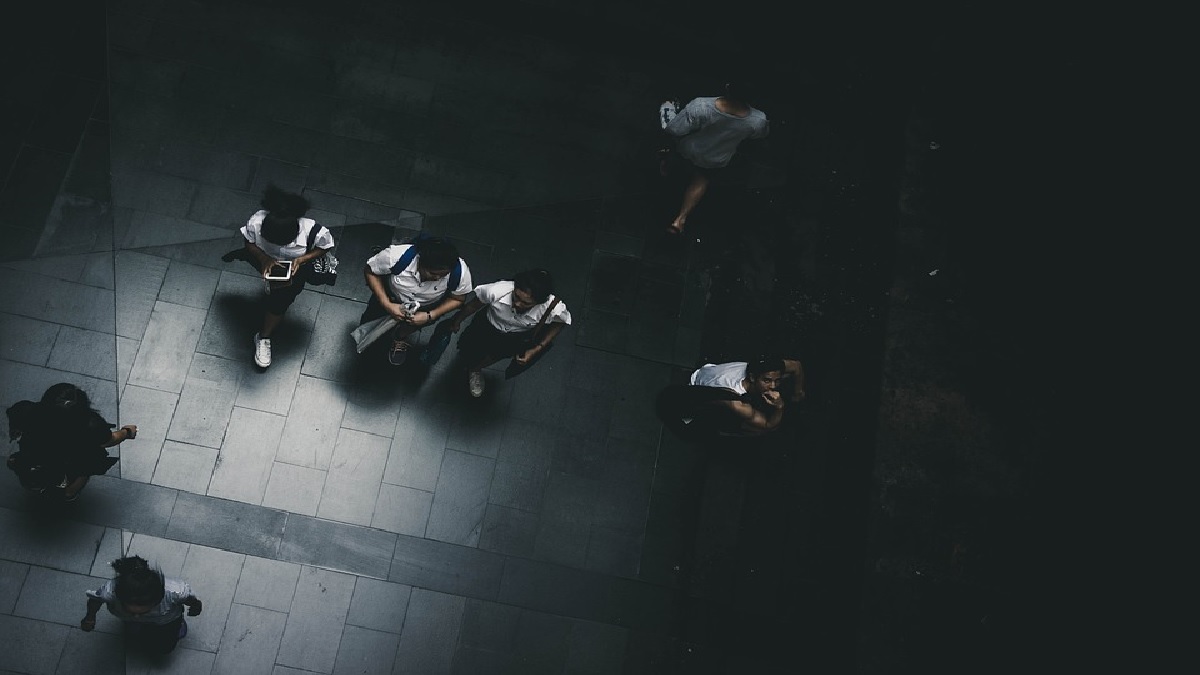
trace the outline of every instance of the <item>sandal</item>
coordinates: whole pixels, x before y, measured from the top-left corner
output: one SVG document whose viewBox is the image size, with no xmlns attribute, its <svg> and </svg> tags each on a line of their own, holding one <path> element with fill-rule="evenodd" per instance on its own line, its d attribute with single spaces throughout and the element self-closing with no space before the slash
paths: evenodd
<svg viewBox="0 0 1200 675">
<path fill-rule="evenodd" d="M 391 364 L 395 366 L 402 365 L 406 360 L 410 344 L 402 340 L 395 340 L 389 352 L 388 359 Z"/>
</svg>

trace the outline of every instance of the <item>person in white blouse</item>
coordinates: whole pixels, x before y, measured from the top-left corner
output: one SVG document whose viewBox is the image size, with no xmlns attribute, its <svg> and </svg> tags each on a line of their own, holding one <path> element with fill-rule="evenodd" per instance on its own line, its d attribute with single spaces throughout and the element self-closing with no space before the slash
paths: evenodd
<svg viewBox="0 0 1200 675">
<path fill-rule="evenodd" d="M 226 254 L 223 259 L 227 261 L 240 257 L 256 266 L 267 281 L 268 292 L 263 320 L 260 329 L 254 337 L 254 363 L 264 369 L 271 365 L 272 357 L 271 338 L 287 310 L 304 287 L 303 266 L 324 255 L 334 246 L 334 239 L 329 229 L 319 225 L 312 219 L 303 217 L 310 207 L 309 201 L 300 195 L 286 192 L 272 185 L 266 188 L 261 204 L 263 208 L 255 213 L 241 229 L 245 242 L 243 252 Z M 271 280 L 286 270 L 278 263 L 290 260 L 291 265 L 280 279 Z M 315 239 L 310 235 L 316 227 Z"/>
<path fill-rule="evenodd" d="M 481 309 L 487 309 L 483 320 L 475 318 L 460 337 L 456 346 L 467 363 L 469 392 L 474 397 L 482 396 L 485 386 L 482 369 L 504 358 L 513 358 L 520 364 L 530 364 L 549 348 L 555 338 L 572 320 L 569 310 L 553 293 L 553 281 L 548 271 L 539 269 L 520 272 L 510 279 L 474 287 L 474 297 L 464 305 L 449 324 L 452 331 L 458 332 L 466 320 Z"/>
<path fill-rule="evenodd" d="M 364 270 L 365 280 L 372 294 L 360 319 L 360 325 L 389 314 L 398 321 L 392 335 L 393 341 L 388 354 L 389 362 L 396 366 L 404 364 L 411 345 L 407 339 L 414 333 L 459 308 L 471 290 L 472 279 L 469 267 L 459 256 L 456 246 L 447 240 L 435 237 L 419 237 L 411 243 L 392 245 L 381 250 L 368 260 Z"/>
</svg>

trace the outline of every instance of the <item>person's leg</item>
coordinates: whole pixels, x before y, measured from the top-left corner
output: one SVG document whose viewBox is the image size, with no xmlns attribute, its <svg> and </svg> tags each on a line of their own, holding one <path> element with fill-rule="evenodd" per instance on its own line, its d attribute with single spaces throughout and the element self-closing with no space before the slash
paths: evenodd
<svg viewBox="0 0 1200 675">
<path fill-rule="evenodd" d="M 709 184 L 709 179 L 706 174 L 698 170 L 694 170 L 690 181 L 684 190 L 681 208 L 674 220 L 668 227 L 667 231 L 672 234 L 681 234 L 684 230 L 685 224 L 688 217 L 698 204 L 704 195 Z"/>
<path fill-rule="evenodd" d="M 270 339 L 273 331 L 279 324 L 282 320 L 283 314 L 277 314 L 267 311 L 265 313 L 261 328 L 259 333 L 260 339 Z"/>
<path fill-rule="evenodd" d="M 89 481 L 90 476 L 85 475 L 76 478 L 70 482 L 63 490 L 63 496 L 66 501 L 73 501 L 78 497 L 78 493 L 84 488 Z"/>
<path fill-rule="evenodd" d="M 254 361 L 260 368 L 267 368 L 271 363 L 271 340 L 273 332 L 278 326 L 287 310 L 304 287 L 304 281 L 294 280 L 289 285 L 273 285 L 266 299 L 266 304 L 263 321 L 259 332 L 254 337 L 255 350 Z"/>
</svg>

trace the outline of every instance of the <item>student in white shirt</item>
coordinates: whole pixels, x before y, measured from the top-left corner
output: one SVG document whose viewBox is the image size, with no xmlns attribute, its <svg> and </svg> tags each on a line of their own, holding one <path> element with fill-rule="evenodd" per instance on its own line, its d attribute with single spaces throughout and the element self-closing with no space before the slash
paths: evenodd
<svg viewBox="0 0 1200 675">
<path fill-rule="evenodd" d="M 417 238 L 414 243 L 393 245 L 385 248 L 369 259 L 364 269 L 365 280 L 372 294 L 360 319 L 360 325 L 389 314 L 400 322 L 393 331 L 393 341 L 388 357 L 392 365 L 401 365 L 406 359 L 410 344 L 407 339 L 415 332 L 459 308 L 472 290 L 471 274 L 466 262 L 460 258 L 456 247 L 444 238 Z M 411 247 L 416 247 L 416 252 L 402 269 L 397 269 Z M 456 281 L 454 288 L 450 288 L 451 281 Z"/>
<path fill-rule="evenodd" d="M 475 397 L 482 396 L 484 389 L 483 368 L 504 358 L 515 358 L 519 364 L 531 363 L 549 348 L 555 338 L 571 321 L 571 315 L 566 306 L 554 295 L 552 278 L 547 270 L 522 271 L 511 279 L 478 286 L 474 289 L 474 297 L 462 307 L 450 323 L 450 329 L 457 333 L 471 315 L 486 307 L 485 319 L 475 318 L 458 340 L 457 347 L 467 363 L 469 392 Z"/>
<path fill-rule="evenodd" d="M 271 339 L 284 314 L 305 286 L 302 266 L 326 254 L 335 245 L 331 232 L 311 219 L 302 217 L 310 208 L 310 202 L 300 195 L 285 192 L 272 185 L 266 188 L 261 204 L 263 208 L 251 216 L 241 232 L 245 239 L 245 250 L 238 255 L 232 252 L 222 258 L 227 261 L 239 257 L 253 263 L 266 278 L 279 261 L 292 261 L 292 274 L 288 279 L 279 281 L 269 280 L 265 311 L 260 330 L 254 337 L 254 362 L 261 368 L 270 367 L 272 357 Z M 308 248 L 309 234 L 315 228 L 319 228 L 312 249 Z"/>
</svg>

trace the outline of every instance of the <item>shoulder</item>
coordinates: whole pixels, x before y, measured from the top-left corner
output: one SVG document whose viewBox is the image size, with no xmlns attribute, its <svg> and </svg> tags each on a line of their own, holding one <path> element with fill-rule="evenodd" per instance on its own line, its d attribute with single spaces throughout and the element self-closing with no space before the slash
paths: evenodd
<svg viewBox="0 0 1200 675">
<path fill-rule="evenodd" d="M 509 293 L 514 289 L 515 285 L 511 280 L 502 280 L 476 286 L 474 290 L 477 296 L 481 301 L 489 304 Z"/>
<path fill-rule="evenodd" d="M 246 223 L 246 227 L 254 229 L 260 229 L 267 213 L 265 210 L 259 210 L 250 217 Z"/>
</svg>

